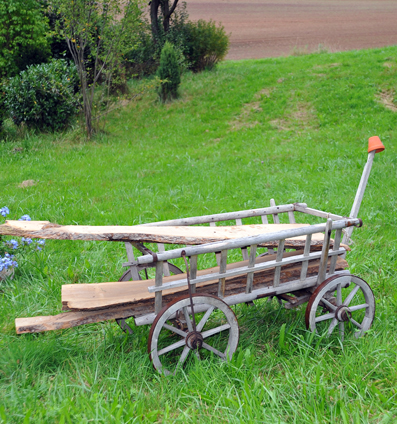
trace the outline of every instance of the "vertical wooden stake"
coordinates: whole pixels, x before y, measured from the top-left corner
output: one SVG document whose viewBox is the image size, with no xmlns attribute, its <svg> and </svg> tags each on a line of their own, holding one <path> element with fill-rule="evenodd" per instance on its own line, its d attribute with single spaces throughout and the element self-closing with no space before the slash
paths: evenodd
<svg viewBox="0 0 397 424">
<path fill-rule="evenodd" d="M 304 260 L 306 261 L 302 261 L 302 265 L 301 272 L 300 281 L 305 281 L 307 273 L 308 265 L 309 260 Z M 308 236 L 307 234 L 304 250 L 304 256 L 309 256 L 311 244 L 312 235 L 310 233 Z"/>
<path fill-rule="evenodd" d="M 250 248 L 250 254 L 248 268 L 253 268 L 255 264 L 257 245 L 252 245 Z M 250 293 L 252 292 L 253 284 L 254 272 L 249 272 L 248 271 L 247 276 L 246 293 Z"/>
<path fill-rule="evenodd" d="M 325 279 L 328 260 L 328 256 L 331 236 L 332 228 L 332 219 L 328 217 L 325 230 L 322 252 L 322 253 L 320 261 L 319 272 L 318 274 L 317 285 L 320 285 Z"/>
<path fill-rule="evenodd" d="M 190 270 L 190 279 L 191 281 L 197 278 L 197 263 L 198 255 L 194 255 L 189 258 Z M 192 294 L 196 292 L 196 284 L 192 284 L 191 287 Z"/>
<path fill-rule="evenodd" d="M 125 242 L 126 251 L 127 253 L 127 257 L 129 262 L 134 262 L 135 260 L 132 244 L 129 242 Z M 136 266 L 135 265 L 131 265 L 133 266 L 130 266 L 131 279 L 137 281 L 135 280 L 140 280 L 140 277 Z"/>
<path fill-rule="evenodd" d="M 164 261 L 163 268 L 164 268 L 163 270 L 164 276 L 170 276 L 170 273 L 168 263 L 167 261 Z M 158 252 L 160 253 L 165 252 L 165 248 L 163 243 L 157 243 L 158 248 Z"/>
<path fill-rule="evenodd" d="M 283 257 L 285 241 L 284 239 L 280 239 L 278 245 L 277 254 L 276 258 L 276 262 L 281 262 Z M 280 283 L 281 265 L 275 267 L 274 280 L 273 285 L 274 287 L 278 287 Z"/>
<path fill-rule="evenodd" d="M 226 250 L 222 250 L 220 254 L 221 258 L 220 263 L 220 268 L 219 273 L 224 273 L 226 272 L 227 260 L 227 255 L 228 251 Z M 225 282 L 226 278 L 221 278 L 219 279 L 218 288 L 218 297 L 223 298 L 224 298 L 225 292 Z"/>
<path fill-rule="evenodd" d="M 248 253 L 247 248 L 241 248 L 243 260 L 248 260 Z M 242 220 L 243 219 L 237 218 L 236 221 L 236 225 L 239 226 L 243 225 Z"/>
<path fill-rule="evenodd" d="M 216 257 L 217 265 L 220 266 L 220 264 L 221 258 L 220 253 L 215 253 Z M 216 225 L 216 223 L 214 222 L 210 222 L 210 226 L 213 227 L 217 226 Z"/>
<path fill-rule="evenodd" d="M 161 287 L 162 286 L 163 276 L 163 261 L 156 262 L 155 286 L 157 287 Z M 162 291 L 159 291 L 155 293 L 155 312 L 157 315 L 162 308 Z"/>
<path fill-rule="evenodd" d="M 333 249 L 331 250 L 335 251 L 339 249 L 341 240 L 342 230 L 340 229 L 341 230 L 336 230 L 335 235 L 333 247 Z M 337 259 L 337 255 L 336 255 L 332 257 L 331 260 L 329 271 L 329 275 L 331 276 L 335 271 L 336 263 Z"/>
<path fill-rule="evenodd" d="M 278 214 L 272 214 L 274 222 L 274 224 L 279 224 L 280 222 Z M 275 200 L 273 199 L 271 199 L 270 202 L 270 206 L 274 207 L 275 206 L 276 206 Z"/>
</svg>

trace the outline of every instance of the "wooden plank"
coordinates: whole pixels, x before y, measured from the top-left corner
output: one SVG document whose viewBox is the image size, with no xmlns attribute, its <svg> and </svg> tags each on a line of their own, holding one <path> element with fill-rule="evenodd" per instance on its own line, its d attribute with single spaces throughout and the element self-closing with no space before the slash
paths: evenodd
<svg viewBox="0 0 397 424">
<path fill-rule="evenodd" d="M 319 285 L 325 280 L 327 264 L 328 262 L 329 250 L 331 237 L 332 227 L 332 219 L 328 217 L 325 230 L 325 241 L 323 245 L 320 264 L 317 283 Z"/>
<path fill-rule="evenodd" d="M 62 286 L 62 300 L 63 310 L 87 310 L 107 308 L 119 305 L 135 304 L 137 311 L 146 310 L 148 302 L 154 305 L 154 293 L 149 293 L 147 288 L 154 285 L 155 279 L 133 282 L 118 282 L 91 284 L 71 284 Z M 196 291 L 199 293 L 204 291 L 217 295 L 219 278 L 219 266 L 197 272 L 198 277 L 210 274 L 214 274 L 214 279 L 198 284 Z M 226 296 L 232 292 L 243 292 L 246 284 L 246 274 L 233 276 L 226 279 Z M 281 268 L 280 285 L 292 278 L 299 278 L 301 270 L 301 264 L 292 263 Z M 255 272 L 253 286 L 264 284 L 272 285 L 274 270 L 271 268 Z M 164 304 L 177 295 L 187 293 L 187 287 L 185 282 L 182 287 L 171 288 L 163 291 L 163 300 Z M 183 279 L 186 281 L 186 273 L 163 278 L 163 285 Z M 309 261 L 308 276 L 318 271 L 319 259 Z M 227 264 L 227 270 L 249 266 L 247 260 L 239 263 Z M 256 263 L 263 263 L 275 260 L 276 254 L 268 257 L 256 257 Z M 347 262 L 342 259 L 338 259 L 337 264 L 338 270 L 347 267 Z M 283 257 L 294 256 L 297 252 L 287 252 Z"/>
<path fill-rule="evenodd" d="M 125 244 L 128 260 L 130 262 L 134 262 L 135 260 L 134 254 L 133 252 L 133 248 L 130 242 L 125 242 Z M 138 270 L 136 266 L 135 265 L 131 265 L 130 268 L 131 276 L 132 280 L 138 280 L 140 279 Z"/>
<path fill-rule="evenodd" d="M 304 251 L 304 257 L 310 258 L 309 257 L 310 251 L 311 239 L 312 235 L 310 234 L 308 235 L 307 236 Z M 308 266 L 308 260 L 304 260 L 303 262 L 302 260 L 302 268 L 301 273 L 300 280 L 303 281 L 306 279 L 307 270 Z"/>
<path fill-rule="evenodd" d="M 340 245 L 341 240 L 342 230 L 340 229 L 335 232 L 335 238 L 333 246 L 333 250 L 338 250 Z M 329 273 L 332 275 L 335 270 L 336 260 L 336 258 L 332 256 L 329 271 Z"/>
<path fill-rule="evenodd" d="M 128 318 L 134 315 L 135 311 L 131 306 L 126 306 L 122 307 L 118 306 L 114 308 L 91 311 L 82 311 L 62 313 L 54 316 L 43 316 L 27 318 L 17 318 L 15 321 L 15 325 L 17 334 L 41 332 L 53 330 L 57 330 L 69 328 L 81 325 L 99 322 L 107 320 Z"/>
<path fill-rule="evenodd" d="M 164 276 L 169 276 L 171 275 L 169 269 L 168 262 L 164 261 L 163 266 L 163 272 Z M 163 243 L 157 243 L 158 248 L 158 252 L 160 253 L 165 252 L 165 248 Z"/>
<path fill-rule="evenodd" d="M 160 287 L 162 286 L 163 278 L 163 262 L 157 262 L 156 264 L 155 285 L 156 287 Z M 155 313 L 158 313 L 162 308 L 162 291 L 159 291 L 155 293 Z"/>
<path fill-rule="evenodd" d="M 196 279 L 197 275 L 197 270 L 198 270 L 197 266 L 198 256 L 196 255 L 189 257 L 190 273 L 190 279 L 192 280 Z M 195 293 L 196 291 L 196 285 L 192 285 L 191 288 L 192 293 Z"/>
</svg>

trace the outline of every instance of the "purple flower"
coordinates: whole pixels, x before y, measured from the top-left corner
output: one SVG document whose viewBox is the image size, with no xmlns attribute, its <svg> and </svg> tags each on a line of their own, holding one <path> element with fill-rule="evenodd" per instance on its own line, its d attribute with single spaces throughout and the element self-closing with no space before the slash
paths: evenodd
<svg viewBox="0 0 397 424">
<path fill-rule="evenodd" d="M 10 212 L 8 208 L 8 207 L 5 206 L 0 209 L 0 214 L 4 217 L 6 217 Z"/>
<path fill-rule="evenodd" d="M 45 240 L 36 240 L 36 243 L 43 246 L 45 245 Z"/>
<path fill-rule="evenodd" d="M 10 241 L 6 241 L 6 244 L 13 249 L 17 249 L 18 247 L 18 242 L 15 240 L 8 240 Z"/>
<path fill-rule="evenodd" d="M 29 245 L 34 241 L 30 238 L 25 238 L 23 236 L 21 240 L 23 244 L 25 244 Z"/>
<path fill-rule="evenodd" d="M 27 215 L 23 215 L 20 219 L 19 217 L 18 221 L 31 221 L 31 220 L 30 216 L 26 214 Z"/>
</svg>

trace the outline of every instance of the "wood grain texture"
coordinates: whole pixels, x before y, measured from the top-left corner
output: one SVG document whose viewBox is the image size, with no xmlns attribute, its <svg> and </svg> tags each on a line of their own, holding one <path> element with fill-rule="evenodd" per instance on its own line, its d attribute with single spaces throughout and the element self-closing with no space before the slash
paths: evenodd
<svg viewBox="0 0 397 424">
<path fill-rule="evenodd" d="M 71 284 L 62 286 L 62 300 L 63 310 L 87 310 L 107 308 L 119 305 L 153 303 L 154 293 L 149 293 L 147 288 L 154 285 L 155 279 L 130 282 L 115 282 L 92 284 Z M 231 289 L 234 294 L 240 291 L 244 291 L 247 279 L 245 274 L 226 278 L 225 291 L 225 296 L 230 295 Z M 281 266 L 280 279 L 280 284 L 300 277 L 301 263 Z M 259 284 L 272 285 L 275 268 L 254 272 L 253 289 Z M 211 291 L 218 296 L 218 279 L 196 284 L 196 293 Z M 163 306 L 173 295 L 187 293 L 186 285 L 180 287 L 163 290 Z M 307 276 L 314 275 L 318 270 L 319 260 L 311 260 L 308 265 Z M 185 273 L 169 277 L 164 277 L 163 284 L 187 278 Z M 197 276 L 219 273 L 219 266 L 206 270 L 198 271 Z M 256 264 L 276 259 L 276 255 L 270 255 L 266 257 L 257 258 Z M 248 261 L 243 261 L 238 263 L 228 264 L 227 269 L 235 268 L 248 265 Z M 339 257 L 336 265 L 338 270 L 346 268 L 348 263 Z M 288 252 L 284 256 L 296 255 L 296 252 Z"/>
</svg>

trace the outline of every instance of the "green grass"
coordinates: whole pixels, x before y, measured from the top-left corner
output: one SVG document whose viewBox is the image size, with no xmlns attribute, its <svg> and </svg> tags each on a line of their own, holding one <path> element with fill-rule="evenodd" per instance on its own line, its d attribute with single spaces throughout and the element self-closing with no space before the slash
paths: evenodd
<svg viewBox="0 0 397 424">
<path fill-rule="evenodd" d="M 148 95 L 108 118 L 107 133 L 90 142 L 83 142 L 77 129 L 64 134 L 30 135 L 0 143 L 0 206 L 8 206 L 14 219 L 26 213 L 36 220 L 47 220 L 61 224 L 131 224 L 267 206 L 271 197 L 278 203 L 305 202 L 312 207 L 348 216 L 366 158 L 367 138 L 379 134 L 387 149 L 376 157 L 360 214 L 365 226 L 354 231 L 355 243 L 347 257 L 352 272 L 367 280 L 375 293 L 377 311 L 373 327 L 363 339 L 344 341 L 323 339 L 305 331 L 304 308 L 290 312 L 262 299 L 254 307 L 235 307 L 241 329 L 239 348 L 230 364 L 213 359 L 195 363 L 174 377 L 162 377 L 153 370 L 146 352 L 149 327 L 136 327 L 134 336 L 123 335 L 115 323 L 109 322 L 42 334 L 15 336 L 14 318 L 59 313 L 61 284 L 112 281 L 119 279 L 125 257 L 123 246 L 117 243 L 48 241 L 44 252 L 26 259 L 13 280 L 0 284 L 0 420 L 9 423 L 141 422 L 392 423 L 397 421 L 397 330 L 396 249 L 397 169 L 396 141 L 397 115 L 378 100 L 392 97 L 397 88 L 397 46 L 374 50 L 225 63 L 212 72 L 183 76 L 180 100 L 164 105 L 157 103 L 155 94 Z M 20 189 L 18 184 L 32 178 L 37 185 Z"/>
</svg>

